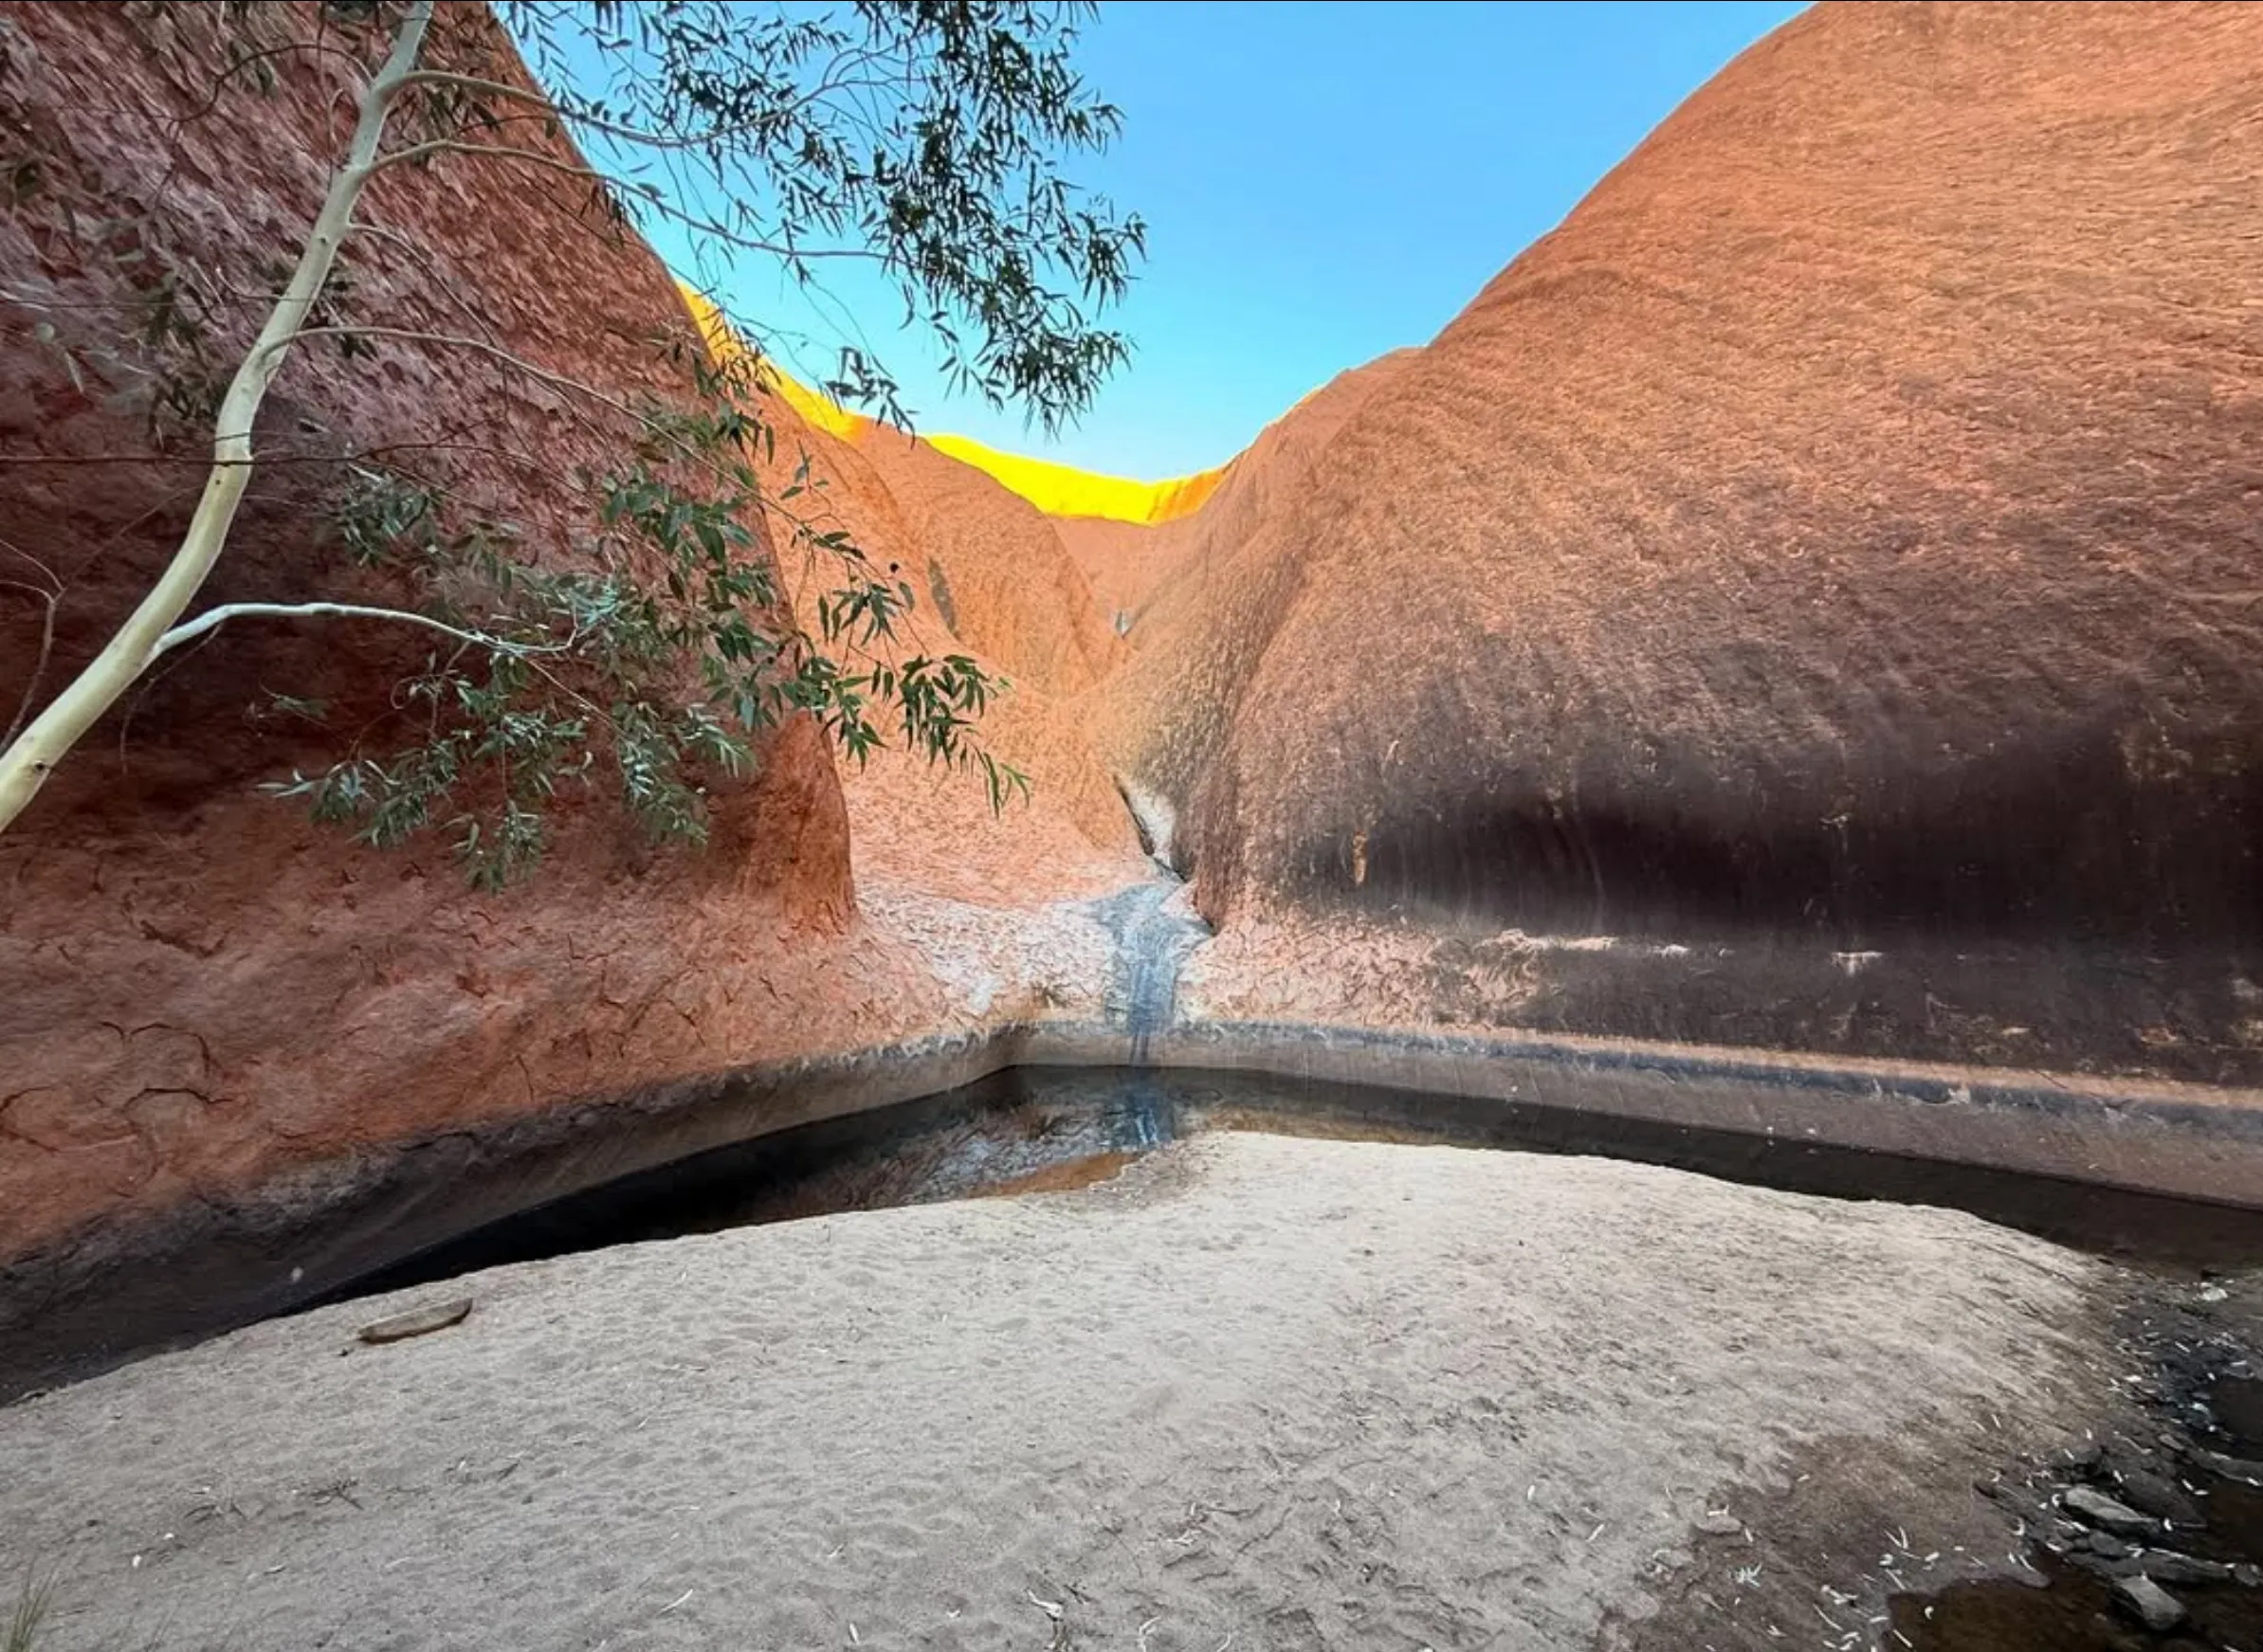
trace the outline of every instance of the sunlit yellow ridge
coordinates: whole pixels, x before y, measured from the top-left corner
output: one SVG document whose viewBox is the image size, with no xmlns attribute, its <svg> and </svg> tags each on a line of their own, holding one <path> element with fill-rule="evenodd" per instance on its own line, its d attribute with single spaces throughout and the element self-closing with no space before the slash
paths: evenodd
<svg viewBox="0 0 2263 1652">
<path fill-rule="evenodd" d="M 1193 514 L 1214 490 L 1226 474 L 1226 465 L 1186 477 L 1151 482 L 1091 472 L 1040 459 L 1003 452 L 969 438 L 945 433 L 921 437 L 937 450 L 983 472 L 1046 514 L 1058 517 L 1090 517 L 1152 525 Z M 854 443 L 878 427 L 874 420 L 844 408 L 786 374 L 773 360 L 764 362 L 776 392 L 807 424 Z M 713 304 L 687 284 L 680 289 L 712 353 L 721 360 L 743 355 L 748 349 Z"/>
</svg>

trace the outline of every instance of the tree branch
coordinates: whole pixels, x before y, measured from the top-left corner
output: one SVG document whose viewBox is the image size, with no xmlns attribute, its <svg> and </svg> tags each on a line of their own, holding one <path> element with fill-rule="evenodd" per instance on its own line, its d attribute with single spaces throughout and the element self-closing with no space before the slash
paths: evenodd
<svg viewBox="0 0 2263 1652">
<path fill-rule="evenodd" d="M 433 15 L 435 0 L 413 0 L 399 23 L 384 62 L 359 98 L 355 130 L 287 283 L 231 380 L 214 422 L 213 465 L 181 544 L 145 596 L 100 651 L 23 731 L 0 749 L 0 831 L 5 831 L 31 802 L 57 764 L 152 664 L 164 639 L 202 586 L 223 552 L 250 479 L 251 433 L 257 413 L 295 336 L 310 317 L 329 279 L 357 199 L 370 177 L 394 99 L 416 62 Z"/>
<path fill-rule="evenodd" d="M 205 101 L 196 108 L 170 119 L 169 124 L 176 129 L 201 118 L 216 108 L 228 82 L 253 64 L 284 56 L 301 54 L 339 57 L 355 63 L 353 53 L 317 39 L 311 42 L 296 41 L 250 52 L 231 62 L 214 78 Z"/>
<path fill-rule="evenodd" d="M 427 140 L 381 154 L 373 164 L 374 172 L 441 154 L 460 154 L 518 160 L 587 181 L 609 185 L 611 180 L 603 172 L 540 152 L 504 145 L 474 143 L 457 137 Z"/>
<path fill-rule="evenodd" d="M 408 78 L 409 85 L 450 86 L 528 104 L 569 126 L 582 128 L 626 144 L 657 150 L 703 149 L 779 123 L 834 91 L 858 86 L 885 88 L 892 83 L 888 79 L 833 78 L 845 64 L 860 68 L 876 60 L 880 53 L 866 49 L 838 55 L 815 84 L 799 98 L 782 102 L 755 118 L 688 133 L 659 133 L 598 116 L 586 109 L 560 104 L 545 93 L 451 71 L 422 69 Z"/>
<path fill-rule="evenodd" d="M 259 618 L 338 617 L 380 620 L 413 625 L 446 635 L 468 645 L 520 658 L 567 652 L 569 644 L 528 644 L 458 627 L 411 610 L 363 605 L 313 601 L 296 604 L 247 602 L 219 606 L 166 632 L 157 644 L 153 658 L 203 636 L 233 619 Z"/>
<path fill-rule="evenodd" d="M 443 451 L 476 453 L 499 458 L 526 468 L 555 474 L 556 460 L 491 444 L 450 440 L 392 443 L 338 453 L 265 455 L 256 463 L 268 468 L 295 465 L 332 467 L 382 460 L 398 453 Z M 214 468 L 209 457 L 154 452 L 132 452 L 110 454 L 72 455 L 0 455 L 0 466 L 186 465 Z M 251 461 L 233 462 L 249 465 Z"/>
<path fill-rule="evenodd" d="M 458 290 L 453 281 L 438 266 L 428 245 L 385 226 L 356 220 L 349 226 L 349 232 L 367 235 L 396 248 L 405 256 L 415 261 L 431 289 L 443 295 L 456 309 L 492 338 L 499 336 L 490 319 Z"/>
<path fill-rule="evenodd" d="M 294 339 L 326 336 L 347 336 L 392 339 L 464 349 L 487 355 L 546 385 L 587 398 L 642 425 L 649 422 L 628 405 L 584 382 L 546 370 L 493 343 L 466 336 L 370 324 L 343 323 L 304 326 L 292 336 Z"/>
<path fill-rule="evenodd" d="M 832 259 L 885 263 L 885 257 L 864 247 L 812 248 L 759 240 L 735 231 L 712 219 L 686 210 L 642 190 L 626 189 L 609 173 L 536 151 L 507 145 L 476 143 L 453 137 L 425 141 L 383 154 L 374 163 L 373 172 L 440 154 L 463 154 L 518 161 L 628 194 L 630 198 L 666 217 L 731 245 L 788 261 Z"/>
<path fill-rule="evenodd" d="M 429 85 L 451 86 L 536 104 L 547 108 L 555 108 L 550 99 L 539 91 L 450 71 L 420 68 L 405 78 L 404 84 L 409 86 Z"/>
<path fill-rule="evenodd" d="M 720 463 L 681 438 L 657 427 L 651 416 L 585 382 L 544 369 L 502 347 L 469 336 L 376 325 L 323 324 L 301 328 L 295 337 L 350 335 L 465 349 L 487 356 L 543 384 L 611 410 L 640 429 L 662 438 L 684 459 L 727 483 L 732 480 Z"/>
</svg>

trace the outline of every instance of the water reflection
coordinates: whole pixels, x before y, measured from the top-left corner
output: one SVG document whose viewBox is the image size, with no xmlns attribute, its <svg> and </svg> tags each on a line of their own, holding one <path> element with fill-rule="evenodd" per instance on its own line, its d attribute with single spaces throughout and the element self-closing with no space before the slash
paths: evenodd
<svg viewBox="0 0 2263 1652">
<path fill-rule="evenodd" d="M 441 1280 L 478 1268 L 629 1243 L 843 1211 L 1086 1186 L 1172 1140 L 1212 1130 L 1236 1130 L 1604 1156 L 1674 1166 L 1745 1183 L 1802 1191 L 1960 1208 L 2073 1246 L 2167 1270 L 2263 1263 L 2263 1212 L 2120 1191 L 2082 1184 L 1765 1136 L 1608 1118 L 1571 1109 L 1250 1075 L 1178 1071 L 1023 1067 L 925 1099 L 782 1132 L 633 1175 L 491 1225 L 356 1281 L 329 1299 Z"/>
</svg>

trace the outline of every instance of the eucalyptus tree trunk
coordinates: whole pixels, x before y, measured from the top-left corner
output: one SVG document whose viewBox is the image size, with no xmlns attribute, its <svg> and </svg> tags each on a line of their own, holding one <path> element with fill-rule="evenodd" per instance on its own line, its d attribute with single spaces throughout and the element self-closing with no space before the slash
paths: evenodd
<svg viewBox="0 0 2263 1652">
<path fill-rule="evenodd" d="M 182 544 L 146 596 L 100 653 L 0 753 L 0 831 L 5 831 L 31 802 L 54 768 L 165 650 L 171 633 L 223 552 L 254 465 L 251 432 L 266 392 L 327 283 L 361 192 L 381 163 L 378 150 L 392 104 L 410 81 L 433 12 L 434 0 L 415 0 L 400 24 L 384 64 L 361 96 L 354 136 L 283 294 L 229 384 L 217 413 L 212 466 Z"/>
</svg>

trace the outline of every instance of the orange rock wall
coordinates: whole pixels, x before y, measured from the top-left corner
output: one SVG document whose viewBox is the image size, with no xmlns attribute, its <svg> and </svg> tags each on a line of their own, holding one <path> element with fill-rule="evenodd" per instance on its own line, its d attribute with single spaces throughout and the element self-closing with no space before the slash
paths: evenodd
<svg viewBox="0 0 2263 1652">
<path fill-rule="evenodd" d="M 1401 350 L 1338 375 L 1264 430 L 1253 444 L 1232 463 L 1198 511 L 1158 523 L 1133 523 L 1094 517 L 1066 517 L 1055 525 L 1110 618 L 1137 622 L 1153 602 L 1177 600 L 1175 593 L 1201 589 L 1185 577 L 1190 562 L 1202 571 L 1248 539 L 1260 520 L 1282 503 L 1285 492 L 1310 485 L 1307 467 L 1350 412 L 1415 352 Z"/>
<path fill-rule="evenodd" d="M 1211 912 L 1268 892 L 1418 897 L 1671 925 L 1715 917 L 1843 926 L 2096 921 L 2162 936 L 2249 930 L 2263 894 L 2250 864 L 2262 675 L 2248 616 L 2259 537 L 2254 439 L 2263 401 L 2243 215 L 2263 190 L 2252 117 L 2263 99 L 2263 13 L 2236 7 L 1823 7 L 1754 47 L 1706 88 L 1328 438 L 1307 490 L 1262 517 L 1214 579 L 1178 588 L 1122 692 L 1195 678 L 1232 711 L 1180 755 L 1139 715 L 1143 760 L 1190 786 Z"/>
<path fill-rule="evenodd" d="M 1589 1030 L 2031 1056 L 2110 1044 L 2114 1061 L 2218 1077 L 2256 1073 L 2255 945 L 2263 935 L 2263 662 L 2256 624 L 2263 378 L 2251 233 L 2263 191 L 2263 9 L 2207 6 L 1820 6 L 1733 62 L 1318 445 L 1307 478 L 1165 586 L 1131 631 L 1138 657 L 1099 697 L 1103 749 L 1176 806 L 1206 914 L 1237 927 L 1269 910 L 1424 927 L 1487 949 L 1529 933 L 1615 938 L 1729 960 L 1662 974 L 1605 953 L 1501 959 L 1538 983 L 1504 1013 L 1544 1018 L 1553 978 L 1591 967 L 1620 981 Z M 1791 971 L 1725 991 L 1720 974 L 1779 948 L 1805 947 L 1811 982 L 1844 958 L 1845 989 L 1793 1017 Z M 2027 947 L 2028 1009 L 1980 1013 L 1981 959 Z M 1886 990 L 1861 971 L 1930 948 L 1932 964 Z M 2041 1014 L 2065 1024 L 2067 1043 L 2033 1042 Z"/>
<path fill-rule="evenodd" d="M 384 715 L 384 691 L 424 645 L 380 627 L 246 623 L 168 663 L 75 753 L 0 847 L 0 1259 L 91 1218 L 226 1193 L 353 1149 L 837 1040 L 847 1026 L 922 1025 L 942 1007 L 903 951 L 845 941 L 852 908 L 846 811 L 829 751 L 812 727 L 792 725 L 767 746 L 761 779 L 720 797 L 714 852 L 655 859 L 603 808 L 568 808 L 554 862 L 538 884 L 492 898 L 470 893 L 442 842 L 380 856 L 251 790 L 254 781 L 333 758 L 346 735 L 295 728 L 264 691 L 328 699 L 346 731 Z M 217 286 L 259 291 L 262 262 L 294 256 L 341 138 L 342 79 L 324 59 L 283 59 L 272 97 L 243 83 L 211 97 L 216 9 L 23 6 L 0 14 L 0 126 L 39 155 L 39 184 L 0 213 L 0 261 L 12 300 L 0 343 L 0 447 L 9 458 L 0 537 L 51 566 L 65 586 L 49 683 L 88 657 L 172 550 L 204 475 L 197 441 L 153 442 L 131 362 L 105 360 L 154 264 L 118 256 L 140 247 Z M 280 379 L 258 433 L 266 463 L 206 598 L 290 600 L 356 591 L 310 508 L 347 452 L 452 438 L 481 445 L 447 461 L 460 485 L 507 509 L 539 554 L 559 553 L 583 515 L 557 478 L 605 452 L 571 405 L 465 351 L 388 345 L 373 362 L 305 348 Z M 672 285 L 648 249 L 586 234 L 570 187 L 472 163 L 380 178 L 361 216 L 409 242 L 357 237 L 349 255 L 357 314 L 399 328 L 457 334 L 480 318 L 502 347 L 615 396 L 670 391 L 652 342 L 683 325 Z M 9 592 L 0 610 L 0 706 L 15 706 L 37 650 L 38 608 Z M 517 63 L 470 9 L 448 9 L 454 52 L 513 76 Z M 262 8 L 251 27 L 305 39 L 309 9 Z M 31 335 L 44 320 L 80 355 L 76 371 Z M 241 345 L 246 322 L 216 323 L 218 354 Z"/>
<path fill-rule="evenodd" d="M 971 646 L 997 663 L 1014 679 L 1051 695 L 1074 694 L 1095 683 L 1116 664 L 1121 648 L 1080 568 L 1066 552 L 1052 520 L 988 477 L 927 445 L 890 429 L 876 427 L 862 438 L 857 448 L 894 500 L 907 531 L 924 553 L 925 566 L 911 570 L 916 587 L 924 585 L 929 607 Z"/>
<path fill-rule="evenodd" d="M 896 652 L 968 650 L 1017 684 L 983 723 L 983 741 L 1033 777 L 1033 798 L 994 815 L 977 782 L 890 750 L 843 778 L 819 730 L 795 721 L 768 744 L 757 782 L 720 795 L 708 851 L 654 854 L 602 803 L 562 808 L 557 847 L 537 880 L 497 896 L 469 890 L 442 841 L 378 854 L 255 791 L 256 781 L 333 760 L 344 736 L 277 715 L 266 689 L 327 701 L 347 730 L 386 717 L 386 688 L 423 655 L 420 640 L 376 627 L 242 624 L 170 666 L 69 761 L 0 850 L 0 1261 L 121 1218 L 236 1198 L 378 1148 L 776 1060 L 861 1048 L 1030 1012 L 1099 968 L 1015 912 L 1113 888 L 1139 874 L 1136 839 L 1113 782 L 1056 698 L 1090 687 L 1121 651 L 1048 519 L 984 475 L 878 431 L 860 448 L 809 428 L 779 406 L 774 492 L 808 454 L 816 487 L 787 508 L 821 532 L 844 525 L 877 562 L 902 565 L 920 605 Z M 0 447 L 12 459 L 0 538 L 38 554 L 66 583 L 49 683 L 91 655 L 173 549 L 203 476 L 204 431 L 153 438 L 130 395 L 135 363 L 103 363 L 150 264 L 116 253 L 146 241 L 165 262 L 249 293 L 265 259 L 294 254 L 339 143 L 346 80 L 323 59 L 281 58 L 272 97 L 243 85 L 212 100 L 214 12 L 39 5 L 0 14 L 0 123 L 38 154 L 43 186 L 0 212 L 0 263 L 14 296 L 0 382 Z M 450 480 L 520 525 L 533 554 L 563 556 L 589 522 L 571 475 L 615 451 L 567 394 L 552 395 L 472 352 L 388 344 L 374 362 L 304 350 L 280 379 L 257 436 L 264 465 L 209 600 L 391 595 L 362 583 L 316 527 L 343 456 L 399 444 L 447 445 Z M 403 329 L 477 336 L 611 397 L 678 392 L 656 344 L 688 325 L 673 284 L 646 247 L 588 234 L 577 192 L 483 162 L 381 178 L 361 215 L 392 235 L 353 244 L 356 317 Z M 762 525 L 804 625 L 834 568 L 777 515 Z M 471 7 L 448 9 L 443 62 L 516 79 L 517 60 Z M 14 706 L 37 646 L 38 608 L 0 602 L 0 705 Z M 265 45 L 308 38 L 310 10 L 278 6 L 254 15 Z M 217 324 L 216 355 L 248 336 L 250 306 Z M 80 372 L 32 336 L 43 320 L 77 354 Z M 851 830 L 873 913 L 860 914 L 850 870 Z"/>
<path fill-rule="evenodd" d="M 914 590 L 915 607 L 900 637 L 879 650 L 893 661 L 963 651 L 1012 685 L 979 721 L 979 744 L 1031 777 L 1032 793 L 995 815 L 971 777 L 944 781 L 924 760 L 898 750 L 876 754 L 868 768 L 847 772 L 860 855 L 892 866 L 919 862 L 922 886 L 937 889 L 990 879 L 989 867 L 1028 887 L 1031 865 L 1060 870 L 1094 854 L 1125 858 L 1137 848 L 1133 829 L 1113 780 L 1063 699 L 1097 682 L 1122 654 L 1083 575 L 1049 520 L 988 476 L 888 430 L 869 429 L 851 442 L 812 427 L 779 398 L 764 398 L 760 413 L 776 430 L 765 476 L 779 501 L 773 526 L 802 624 L 818 632 L 817 598 L 842 578 L 842 565 L 812 537 L 843 531 L 879 571 L 894 567 Z"/>
</svg>

